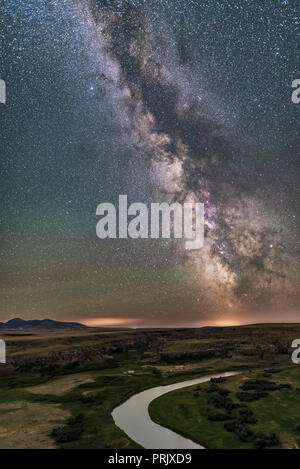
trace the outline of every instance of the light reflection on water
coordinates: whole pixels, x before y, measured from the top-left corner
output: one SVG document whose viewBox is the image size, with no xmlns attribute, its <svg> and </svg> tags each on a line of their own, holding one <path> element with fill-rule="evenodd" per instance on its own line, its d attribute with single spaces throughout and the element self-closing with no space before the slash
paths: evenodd
<svg viewBox="0 0 300 469">
<path fill-rule="evenodd" d="M 202 446 L 172 431 L 153 422 L 149 415 L 148 408 L 151 401 L 169 392 L 186 387 L 206 382 L 215 377 L 227 377 L 239 374 L 236 372 L 228 372 L 226 373 L 206 376 L 165 386 L 161 386 L 149 389 L 133 396 L 124 403 L 113 410 L 112 415 L 116 425 L 121 429 L 133 440 L 146 449 L 204 449 Z"/>
</svg>

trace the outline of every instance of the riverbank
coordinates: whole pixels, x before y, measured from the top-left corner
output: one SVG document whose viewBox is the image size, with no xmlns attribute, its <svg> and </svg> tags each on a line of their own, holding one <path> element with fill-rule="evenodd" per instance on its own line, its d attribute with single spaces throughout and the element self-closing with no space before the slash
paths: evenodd
<svg viewBox="0 0 300 469">
<path fill-rule="evenodd" d="M 114 409 L 112 416 L 116 425 L 128 435 L 133 440 L 146 449 L 204 449 L 203 447 L 192 440 L 170 430 L 152 421 L 148 412 L 148 408 L 152 401 L 163 395 L 168 394 L 175 390 L 197 385 L 208 382 L 212 379 L 217 379 L 234 375 L 234 371 L 221 374 L 209 375 L 164 386 L 152 388 L 135 395 L 121 405 Z"/>
<path fill-rule="evenodd" d="M 21 373 L 6 377 L 0 378 L 0 412 L 2 416 L 2 431 L 0 435 L 0 448 L 4 449 L 13 446 L 17 448 L 75 448 L 80 449 L 91 448 L 136 449 L 141 447 L 116 426 L 111 415 L 112 410 L 135 394 L 147 389 L 197 377 L 206 374 L 210 371 L 205 369 L 194 372 L 183 372 L 169 376 L 163 376 L 152 368 L 146 369 L 135 366 L 136 374 L 132 375 L 124 374 L 124 370 L 132 366 L 132 357 L 128 354 L 123 368 L 108 368 L 104 370 L 91 370 L 87 372 L 73 373 L 55 377 Z M 44 414 L 53 415 L 53 419 L 48 419 L 50 424 L 44 427 Z"/>
<path fill-rule="evenodd" d="M 263 438 L 257 441 L 256 435 L 261 434 L 268 436 L 275 434 L 278 438 L 278 445 L 274 439 L 267 441 L 266 447 L 270 445 L 275 448 L 300 448 L 299 410 L 300 406 L 300 376 L 298 367 L 290 367 L 274 373 L 266 373 L 262 371 L 245 372 L 241 375 L 228 378 L 224 384 L 219 385 L 220 388 L 228 391 L 227 395 L 235 404 L 244 405 L 248 413 L 248 422 L 258 422 L 254 423 L 245 423 L 237 429 L 234 425 L 227 425 L 231 430 L 235 429 L 236 433 L 225 429 L 225 423 L 236 422 L 239 417 L 242 407 L 231 411 L 231 419 L 223 417 L 230 412 L 222 407 L 222 403 L 216 399 L 218 392 L 208 392 L 210 385 L 205 384 L 175 391 L 154 400 L 149 407 L 149 412 L 153 421 L 174 431 L 210 449 L 247 449 L 256 448 L 259 444 L 264 446 Z M 240 387 L 248 380 L 253 381 L 260 380 L 286 386 L 281 389 L 277 389 L 273 391 L 268 391 L 267 396 L 249 402 L 241 401 L 237 398 L 237 393 L 249 394 L 254 391 L 243 391 Z M 248 428 L 253 435 L 248 435 L 243 431 Z M 213 406 L 212 402 L 218 403 L 218 407 Z"/>
</svg>

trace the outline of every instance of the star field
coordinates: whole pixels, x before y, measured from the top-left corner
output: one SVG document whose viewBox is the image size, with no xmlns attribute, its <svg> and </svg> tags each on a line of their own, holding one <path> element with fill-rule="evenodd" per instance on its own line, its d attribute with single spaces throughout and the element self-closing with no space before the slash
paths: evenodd
<svg viewBox="0 0 300 469">
<path fill-rule="evenodd" d="M 297 1 L 139 0 L 12 0 L 0 6 L 0 77 L 7 82 L 7 105 L 0 105 L 1 139 L 1 321 L 13 317 L 58 319 L 140 326 L 170 326 L 299 320 L 299 107 L 291 102 L 291 82 L 299 76 L 299 5 Z M 96 236 L 96 206 L 103 201 L 117 203 L 119 194 L 127 194 L 129 202 L 198 201 L 205 203 L 205 244 L 202 250 L 186 253 L 183 242 L 176 240 L 99 240 Z"/>
</svg>

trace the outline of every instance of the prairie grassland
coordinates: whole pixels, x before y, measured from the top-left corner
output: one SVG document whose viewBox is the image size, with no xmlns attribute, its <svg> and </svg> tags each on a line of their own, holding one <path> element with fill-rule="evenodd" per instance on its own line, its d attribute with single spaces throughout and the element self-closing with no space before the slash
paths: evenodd
<svg viewBox="0 0 300 469">
<path fill-rule="evenodd" d="M 254 434 L 263 432 L 266 436 L 275 433 L 279 439 L 279 443 L 273 447 L 287 449 L 300 448 L 300 430 L 299 426 L 300 410 L 300 368 L 294 367 L 278 369 L 273 374 L 260 371 L 250 371 L 227 379 L 225 383 L 220 385 L 221 389 L 229 391 L 228 395 L 235 404 L 242 405 L 253 413 L 258 423 L 248 425 Z M 154 421 L 187 437 L 209 449 L 245 449 L 255 448 L 255 439 L 251 438 L 247 441 L 242 441 L 237 434 L 226 430 L 224 426 L 225 421 L 211 421 L 210 414 L 225 414 L 224 409 L 214 408 L 214 393 L 208 391 L 210 384 L 205 384 L 183 389 L 169 393 L 153 401 L 150 405 L 150 415 Z M 248 380 L 254 380 L 270 381 L 279 385 L 288 385 L 292 387 L 270 391 L 268 396 L 249 402 L 242 403 L 236 395 L 241 391 L 240 387 Z M 239 408 L 231 410 L 232 420 L 238 417 Z"/>
<path fill-rule="evenodd" d="M 8 365 L 0 365 L 0 447 L 99 448 L 136 448 L 137 444 L 132 441 L 116 427 L 110 414 L 113 408 L 135 393 L 148 388 L 224 371 L 235 370 L 263 369 L 267 367 L 289 367 L 291 363 L 291 342 L 300 336 L 300 325 L 242 326 L 241 327 L 190 329 L 170 329 L 115 331 L 41 332 L 31 331 L 21 332 L 11 331 L 1 335 L 7 343 Z M 234 447 L 237 439 L 234 434 L 221 432 L 216 440 L 200 441 L 204 445 L 215 447 Z M 198 431 L 204 416 L 187 401 L 180 404 L 186 411 L 190 427 Z M 293 408 L 292 402 L 296 397 L 295 385 L 290 393 L 274 394 L 269 405 L 270 419 L 274 402 L 279 401 L 282 408 Z M 287 434 L 280 432 L 283 447 L 290 445 L 290 429 L 282 412 L 282 424 Z M 172 395 L 167 395 L 168 406 L 175 405 L 175 409 L 181 414 Z M 217 422 L 210 422 L 210 429 L 219 428 Z M 183 435 L 186 429 L 182 425 L 178 430 Z M 123 374 L 134 369 L 135 375 Z M 170 406 L 170 418 L 174 413 Z M 261 401 L 257 401 L 258 411 Z M 182 415 L 182 421 L 187 418 Z"/>
<path fill-rule="evenodd" d="M 42 403 L 37 403 L 25 401 L 13 401 L 15 402 L 4 403 L 0 404 L 0 449 L 28 449 L 32 448 L 41 449 L 49 449 L 55 447 L 54 441 L 49 436 L 52 429 L 59 424 L 61 424 L 71 415 L 68 411 L 61 408 L 58 404 Z"/>
</svg>

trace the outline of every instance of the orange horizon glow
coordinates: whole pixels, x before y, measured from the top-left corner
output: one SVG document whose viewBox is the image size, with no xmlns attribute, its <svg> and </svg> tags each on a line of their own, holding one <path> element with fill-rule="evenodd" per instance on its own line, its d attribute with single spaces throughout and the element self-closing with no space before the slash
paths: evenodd
<svg viewBox="0 0 300 469">
<path fill-rule="evenodd" d="M 119 327 L 142 328 L 190 328 L 213 327 L 234 327 L 243 326 L 254 324 L 288 324 L 299 323 L 299 321 L 286 321 L 288 322 L 272 320 L 272 321 L 255 320 L 245 319 L 244 321 L 240 321 L 237 319 L 219 319 L 198 323 L 200 322 L 186 323 L 188 324 L 177 323 L 173 324 L 167 323 L 161 324 L 157 323 L 151 324 L 142 319 L 135 318 L 107 317 L 91 318 L 80 320 L 81 323 L 89 327 Z"/>
<path fill-rule="evenodd" d="M 129 326 L 133 326 L 137 323 L 141 321 L 135 318 L 131 318 L 109 317 L 102 317 L 100 318 L 90 318 L 79 321 L 83 324 L 90 327 L 108 327 Z"/>
<path fill-rule="evenodd" d="M 210 322 L 207 323 L 208 326 L 223 327 L 227 327 L 245 325 L 250 323 L 246 321 L 241 321 L 234 319 L 219 319 L 221 320 L 217 320 Z"/>
</svg>

